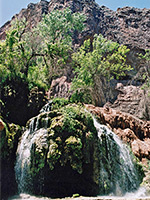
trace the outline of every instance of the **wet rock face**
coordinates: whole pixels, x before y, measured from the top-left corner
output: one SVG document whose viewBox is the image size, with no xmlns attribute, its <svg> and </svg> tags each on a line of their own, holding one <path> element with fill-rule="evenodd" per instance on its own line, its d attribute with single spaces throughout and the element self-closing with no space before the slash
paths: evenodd
<svg viewBox="0 0 150 200">
<path fill-rule="evenodd" d="M 141 160 L 144 158 L 150 159 L 150 121 L 143 121 L 129 114 L 116 110 L 112 109 L 107 106 L 103 107 L 104 108 L 96 107 L 91 105 L 87 105 L 88 110 L 97 116 L 101 122 L 101 123 L 105 124 L 109 127 L 124 141 L 130 145 L 134 154 Z"/>
<path fill-rule="evenodd" d="M 94 196 L 99 194 L 103 195 L 112 193 L 118 195 L 122 195 L 126 192 L 137 188 L 141 181 L 139 175 L 142 171 L 136 168 L 135 164 L 130 156 L 128 148 L 122 144 L 118 137 L 105 126 L 98 123 L 92 115 L 85 110 L 81 105 L 71 104 L 66 105 L 66 100 L 58 99 L 51 101 L 46 105 L 44 106 L 39 115 L 29 120 L 26 126 L 26 130 L 23 134 L 18 145 L 16 163 L 15 168 L 17 181 L 18 185 L 19 193 L 26 193 L 56 197 L 72 196 L 73 194 L 77 194 L 89 196 Z M 118 189 L 118 184 L 121 185 Z"/>
</svg>

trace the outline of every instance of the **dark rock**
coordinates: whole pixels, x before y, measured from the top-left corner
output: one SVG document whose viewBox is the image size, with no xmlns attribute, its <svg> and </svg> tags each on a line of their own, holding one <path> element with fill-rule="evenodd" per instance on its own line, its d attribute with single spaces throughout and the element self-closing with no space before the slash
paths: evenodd
<svg viewBox="0 0 150 200">
<path fill-rule="evenodd" d="M 131 7 L 117 8 L 119 9 L 115 12 L 104 6 L 100 6 L 93 1 L 87 0 L 80 0 L 82 1 L 74 0 L 65 1 L 63 0 L 53 0 L 49 2 L 45 1 L 41 1 L 36 4 L 32 4 L 34 3 L 28 5 L 27 9 L 22 9 L 20 13 L 12 18 L 12 19 L 25 17 L 29 23 L 30 28 L 34 27 L 42 18 L 42 14 L 50 12 L 56 9 L 62 9 L 68 7 L 74 12 L 83 12 L 87 16 L 86 25 L 86 29 L 79 38 L 80 38 L 78 42 L 82 43 L 85 38 L 92 37 L 95 33 L 99 34 L 100 33 L 104 36 L 111 40 L 119 42 L 120 44 L 124 44 L 141 49 L 150 48 L 150 23 L 149 25 L 150 17 L 150 9 L 139 9 Z M 4 39 L 5 32 L 10 26 L 10 22 L 8 22 L 3 26 L 1 27 L 0 32 L 0 39 Z"/>
</svg>

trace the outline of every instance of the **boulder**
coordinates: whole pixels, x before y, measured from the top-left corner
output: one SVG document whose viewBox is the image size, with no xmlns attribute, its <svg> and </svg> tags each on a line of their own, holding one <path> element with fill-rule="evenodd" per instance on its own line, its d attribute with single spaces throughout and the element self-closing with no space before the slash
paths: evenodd
<svg viewBox="0 0 150 200">
<path fill-rule="evenodd" d="M 71 87 L 71 82 L 69 82 L 68 83 L 67 78 L 66 76 L 62 76 L 62 77 L 56 79 L 52 81 L 50 89 L 47 93 L 48 99 L 50 99 L 50 97 L 51 97 L 57 98 L 55 97 L 63 98 L 61 97 L 65 98 L 69 98 L 71 96 L 72 92 L 70 91 Z"/>
</svg>

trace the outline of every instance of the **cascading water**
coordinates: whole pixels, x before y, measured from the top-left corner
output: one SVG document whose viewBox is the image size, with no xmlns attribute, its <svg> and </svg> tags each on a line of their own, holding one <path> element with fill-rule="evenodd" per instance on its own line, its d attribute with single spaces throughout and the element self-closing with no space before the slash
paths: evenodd
<svg viewBox="0 0 150 200">
<path fill-rule="evenodd" d="M 47 145 L 46 141 L 47 139 L 47 130 L 43 128 L 40 128 L 39 125 L 41 122 L 39 116 L 36 117 L 31 119 L 28 128 L 24 133 L 21 138 L 19 145 L 18 144 L 16 163 L 15 168 L 16 178 L 18 186 L 18 192 L 21 193 L 25 193 L 23 192 L 30 193 L 31 193 L 33 189 L 32 180 L 30 172 L 31 156 L 31 149 L 33 148 L 33 144 L 37 141 L 39 140 L 41 144 L 42 148 L 43 148 L 44 145 Z M 45 115 L 45 120 L 42 122 L 44 127 L 48 127 L 48 119 Z M 47 147 L 48 146 L 44 147 L 47 148 Z"/>
<path fill-rule="evenodd" d="M 133 160 L 127 145 L 122 142 L 117 135 L 112 132 L 108 127 L 97 122 L 95 118 L 93 118 L 94 122 L 94 126 L 96 127 L 98 133 L 100 149 L 100 178 L 99 183 L 101 192 L 99 193 L 104 194 L 108 194 L 113 193 L 114 195 L 121 196 L 127 192 L 127 191 L 131 191 L 136 190 L 139 185 L 138 174 L 133 163 Z"/>
<path fill-rule="evenodd" d="M 135 168 L 131 158 L 129 150 L 126 145 L 122 143 L 120 139 L 111 131 L 105 126 L 98 123 L 95 118 L 93 118 L 94 124 L 97 130 L 99 143 L 98 141 L 99 149 L 99 158 L 100 164 L 99 187 L 100 189 L 98 194 L 103 195 L 113 194 L 118 196 L 122 196 L 127 192 L 132 191 L 138 188 L 139 184 L 138 175 Z M 49 117 L 50 109 L 48 105 L 46 106 L 37 117 L 32 118 L 28 123 L 28 129 L 24 133 L 21 138 L 17 151 L 17 157 L 15 169 L 18 186 L 19 193 L 32 193 L 33 189 L 33 178 L 31 175 L 32 151 L 33 148 L 35 148 L 34 145 L 38 143 L 38 148 L 44 149 L 49 149 L 48 142 L 47 143 L 48 137 L 48 130 L 47 130 L 50 125 Z M 39 182 L 40 187 L 42 187 L 43 175 Z"/>
</svg>

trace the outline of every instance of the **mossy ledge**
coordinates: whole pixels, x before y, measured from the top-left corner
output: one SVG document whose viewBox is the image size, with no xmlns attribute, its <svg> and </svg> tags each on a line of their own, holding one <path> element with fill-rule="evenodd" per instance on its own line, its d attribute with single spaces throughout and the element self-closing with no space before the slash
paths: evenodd
<svg viewBox="0 0 150 200">
<path fill-rule="evenodd" d="M 93 123 L 92 115 L 84 110 L 82 105 L 72 104 L 65 105 L 57 103 L 57 105 L 53 105 L 51 111 L 46 111 L 42 112 L 37 116 L 28 121 L 26 128 L 30 133 L 30 137 L 35 136 L 35 139 L 32 139 L 32 142 L 30 151 L 31 161 L 28 165 L 30 182 L 23 188 L 27 191 L 25 192 L 41 195 L 53 197 L 60 197 L 71 196 L 76 193 L 83 195 L 94 195 L 98 194 L 99 188 L 98 184 L 99 174 L 99 160 L 97 159 L 99 154 L 97 131 Z"/>
</svg>

